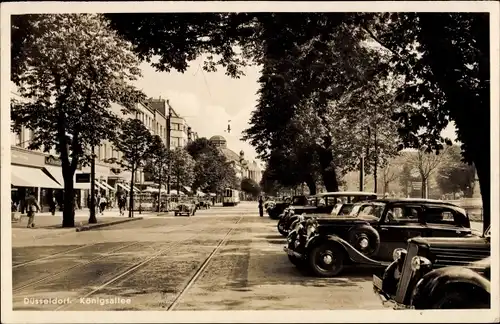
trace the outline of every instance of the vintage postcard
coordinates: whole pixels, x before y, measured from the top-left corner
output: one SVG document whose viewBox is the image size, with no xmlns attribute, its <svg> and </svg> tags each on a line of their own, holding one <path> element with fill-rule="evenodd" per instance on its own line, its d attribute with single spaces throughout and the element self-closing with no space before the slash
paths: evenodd
<svg viewBox="0 0 500 324">
<path fill-rule="evenodd" d="M 1 104 L 2 323 L 215 322 L 239 323 L 268 322 L 499 322 L 499 310 L 499 70 L 499 3 L 494 1 L 357 1 L 347 2 L 215 1 L 155 2 L 14 2 L 1 4 Z"/>
</svg>

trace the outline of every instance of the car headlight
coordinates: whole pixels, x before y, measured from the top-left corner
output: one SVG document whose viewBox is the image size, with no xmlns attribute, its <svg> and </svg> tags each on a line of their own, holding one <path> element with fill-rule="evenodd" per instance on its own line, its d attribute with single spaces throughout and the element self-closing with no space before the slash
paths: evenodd
<svg viewBox="0 0 500 324">
<path fill-rule="evenodd" d="M 405 249 L 401 248 L 398 248 L 393 251 L 393 260 L 396 261 L 397 261 L 406 255 L 407 251 Z"/>
<path fill-rule="evenodd" d="M 307 236 L 309 236 L 316 231 L 316 226 L 314 225 L 309 225 L 307 228 Z"/>
<path fill-rule="evenodd" d="M 423 268 L 427 268 L 431 266 L 431 262 L 427 258 L 419 256 L 416 256 L 412 258 L 411 263 L 411 268 L 413 271 L 417 271 Z"/>
</svg>

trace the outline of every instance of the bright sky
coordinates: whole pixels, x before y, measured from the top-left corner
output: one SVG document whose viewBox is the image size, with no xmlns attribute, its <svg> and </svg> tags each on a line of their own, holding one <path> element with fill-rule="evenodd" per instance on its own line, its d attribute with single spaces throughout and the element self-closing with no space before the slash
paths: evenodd
<svg viewBox="0 0 500 324">
<path fill-rule="evenodd" d="M 240 140 L 243 130 L 249 127 L 249 120 L 257 102 L 258 79 L 260 75 L 260 68 L 256 66 L 248 67 L 244 69 L 246 75 L 237 80 L 225 75 L 224 69 L 220 69 L 216 72 L 202 72 L 201 66 L 204 58 L 200 58 L 192 62 L 185 73 L 181 73 L 174 71 L 168 72 L 158 72 L 147 63 L 142 63 L 143 77 L 136 85 L 149 97 L 169 99 L 171 105 L 177 113 L 184 117 L 195 132 L 201 137 L 209 138 L 214 135 L 220 135 L 225 137 L 229 148 L 238 153 L 243 150 L 247 159 L 256 160 L 256 153 L 251 145 Z M 231 127 L 231 133 L 226 132 L 229 119 Z"/>
</svg>

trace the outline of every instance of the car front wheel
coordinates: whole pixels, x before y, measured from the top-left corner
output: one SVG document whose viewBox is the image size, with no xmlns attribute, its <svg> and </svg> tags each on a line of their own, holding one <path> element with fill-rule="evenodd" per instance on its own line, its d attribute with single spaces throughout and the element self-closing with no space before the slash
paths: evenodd
<svg viewBox="0 0 500 324">
<path fill-rule="evenodd" d="M 287 236 L 289 231 L 285 228 L 286 223 L 283 218 L 281 218 L 278 223 L 277 226 L 277 228 L 279 232 L 281 235 L 286 237 Z"/>
<path fill-rule="evenodd" d="M 345 253 L 343 249 L 336 245 L 332 243 L 326 243 L 318 246 L 312 249 L 308 258 L 310 267 L 313 273 L 318 276 L 323 277 L 332 277 L 336 276 L 341 273 L 344 267 Z"/>
</svg>

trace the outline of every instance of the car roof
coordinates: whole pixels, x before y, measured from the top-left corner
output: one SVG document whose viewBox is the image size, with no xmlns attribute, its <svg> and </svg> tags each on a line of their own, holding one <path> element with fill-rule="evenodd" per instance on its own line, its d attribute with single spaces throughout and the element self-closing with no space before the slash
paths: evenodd
<svg viewBox="0 0 500 324">
<path fill-rule="evenodd" d="M 447 205 L 459 207 L 455 204 L 442 200 L 431 199 L 419 198 L 383 198 L 375 200 L 379 202 L 393 203 L 398 202 L 413 203 L 417 203 L 436 204 Z"/>
<path fill-rule="evenodd" d="M 376 193 L 371 192 L 351 191 L 341 191 L 337 192 L 327 192 L 316 194 L 315 196 L 321 197 L 326 196 L 376 196 Z"/>
</svg>

